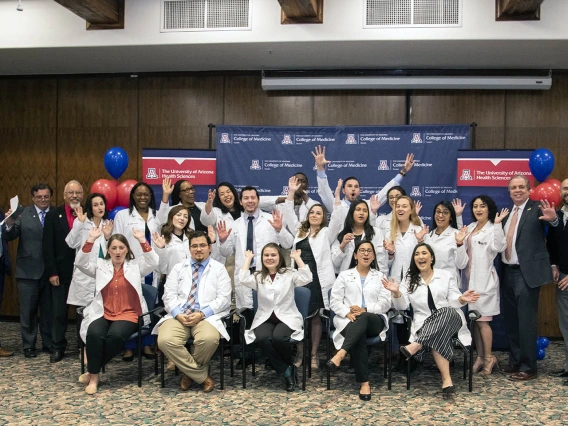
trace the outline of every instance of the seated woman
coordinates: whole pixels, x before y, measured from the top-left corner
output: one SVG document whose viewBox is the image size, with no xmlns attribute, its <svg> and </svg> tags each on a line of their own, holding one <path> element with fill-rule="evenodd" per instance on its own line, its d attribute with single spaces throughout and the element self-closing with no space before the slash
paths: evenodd
<svg viewBox="0 0 568 426">
<path fill-rule="evenodd" d="M 239 275 L 239 282 L 243 285 L 257 291 L 258 301 L 258 307 L 250 329 L 245 332 L 245 339 L 247 344 L 257 341 L 277 373 L 284 377 L 287 392 L 294 391 L 296 384 L 296 373 L 292 358 L 292 346 L 289 339 L 300 341 L 304 338 L 303 319 L 296 306 L 294 295 L 294 288 L 298 286 L 304 286 L 312 281 L 312 274 L 309 267 L 302 260 L 300 250 L 293 251 L 290 256 L 297 266 L 297 270 L 286 267 L 281 248 L 277 244 L 269 243 L 263 247 L 261 254 L 262 262 L 262 270 L 250 275 L 250 263 L 254 256 L 254 252 L 247 250 L 245 254 L 245 260 Z"/>
<path fill-rule="evenodd" d="M 101 228 L 92 228 L 85 244 L 76 257 L 75 264 L 84 274 L 95 278 L 95 293 L 93 301 L 84 309 L 80 333 L 82 339 L 86 344 L 88 362 L 87 371 L 79 377 L 79 383 L 86 384 L 85 392 L 90 395 L 97 392 L 99 372 L 104 365 L 120 352 L 130 336 L 137 331 L 138 316 L 147 311 L 147 306 L 142 293 L 141 279 L 156 269 L 160 259 L 147 242 L 143 231 L 133 229 L 133 236 L 139 241 L 143 255 L 135 259 L 126 238 L 120 234 L 115 234 L 110 237 L 105 258 L 93 260 L 89 255 L 94 243 L 100 236 L 102 232 Z M 146 326 L 150 319 L 148 315 L 143 319 Z"/>
<path fill-rule="evenodd" d="M 405 278 L 399 286 L 395 279 L 389 280 L 383 278 L 383 284 L 386 289 L 392 292 L 393 304 L 396 309 L 405 310 L 412 306 L 414 313 L 411 328 L 410 344 L 400 347 L 400 352 L 407 359 L 415 355 L 419 360 L 425 351 L 431 351 L 437 366 L 442 376 L 442 391 L 445 397 L 455 393 L 449 369 L 449 362 L 453 356 L 452 336 L 459 332 L 458 336 L 463 345 L 468 347 L 471 343 L 471 335 L 466 325 L 464 315 L 460 308 L 468 303 L 474 303 L 480 296 L 471 289 L 461 294 L 457 286 L 456 276 L 448 271 L 440 269 L 434 269 L 435 257 L 432 247 L 425 243 L 418 243 L 414 249 L 414 254 Z"/>
<path fill-rule="evenodd" d="M 356 380 L 360 385 L 359 399 L 369 402 L 371 395 L 368 367 L 368 354 L 366 338 L 380 335 L 381 339 L 385 340 L 388 323 L 385 314 L 391 307 L 391 295 L 381 284 L 384 274 L 378 270 L 375 254 L 375 248 L 370 241 L 361 241 L 356 246 L 349 269 L 340 273 L 333 286 L 330 298 L 330 307 L 335 313 L 334 321 L 335 331 L 333 337 L 334 345 L 339 351 L 327 364 L 333 369 L 337 369 L 346 354 L 350 352 L 354 362 Z"/>
</svg>

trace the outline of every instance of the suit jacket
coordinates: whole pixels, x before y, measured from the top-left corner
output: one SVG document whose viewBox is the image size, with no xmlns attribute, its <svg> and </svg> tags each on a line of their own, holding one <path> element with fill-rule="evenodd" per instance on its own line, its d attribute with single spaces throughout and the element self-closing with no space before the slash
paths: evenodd
<svg viewBox="0 0 568 426">
<path fill-rule="evenodd" d="M 69 247 L 65 240 L 70 230 L 65 210 L 65 205 L 50 209 L 45 218 L 43 232 L 43 252 L 45 267 L 45 271 L 48 277 L 59 276 L 60 282 L 66 283 L 70 283 L 72 278 L 75 258 L 75 250 Z"/>
<path fill-rule="evenodd" d="M 44 263 L 42 251 L 42 242 L 43 230 L 39 216 L 34 205 L 32 205 L 24 208 L 21 214 L 15 219 L 15 223 L 9 230 L 5 230 L 6 238 L 11 241 L 19 238 L 17 253 L 15 279 L 24 279 L 37 280 L 41 278 L 44 272 Z"/>
<path fill-rule="evenodd" d="M 568 275 L 568 227 L 564 223 L 564 211 L 560 210 L 557 213 L 559 220 L 559 224 L 555 227 L 549 227 L 547 239 L 547 246 L 550 256 L 551 263 L 557 266 L 560 272 Z"/>
<path fill-rule="evenodd" d="M 550 260 L 545 241 L 544 234 L 544 229 L 547 222 L 538 219 L 541 214 L 539 207 L 539 203 L 529 199 L 519 219 L 515 244 L 516 249 L 522 274 L 529 287 L 534 288 L 542 286 L 552 281 L 552 274 Z M 503 222 L 503 229 L 507 221 L 511 215 L 508 215 Z"/>
<path fill-rule="evenodd" d="M 7 237 L 3 229 L 1 233 L 2 255 L 2 259 L 4 266 L 4 273 L 11 276 L 11 265 L 9 255 L 8 246 L 8 242 Z M 4 212 L 0 209 L 0 222 L 4 221 L 5 216 Z"/>
</svg>

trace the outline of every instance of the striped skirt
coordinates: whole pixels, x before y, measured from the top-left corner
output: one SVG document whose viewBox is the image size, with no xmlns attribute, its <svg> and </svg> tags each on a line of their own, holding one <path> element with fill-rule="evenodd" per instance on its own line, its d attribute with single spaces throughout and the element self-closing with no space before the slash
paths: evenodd
<svg viewBox="0 0 568 426">
<path fill-rule="evenodd" d="M 422 327 L 416 333 L 416 337 L 415 341 L 423 346 L 422 350 L 416 354 L 415 358 L 420 361 L 425 352 L 434 350 L 447 360 L 451 360 L 453 356 L 453 352 L 452 337 L 459 331 L 462 326 L 462 321 L 460 316 L 454 308 L 448 307 L 444 307 L 436 311 L 429 317 L 425 321 Z"/>
</svg>

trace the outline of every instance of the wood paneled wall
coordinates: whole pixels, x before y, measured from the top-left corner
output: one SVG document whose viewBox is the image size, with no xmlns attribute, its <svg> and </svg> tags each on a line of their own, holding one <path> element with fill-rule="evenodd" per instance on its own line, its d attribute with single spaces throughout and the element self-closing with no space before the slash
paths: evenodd
<svg viewBox="0 0 568 426">
<path fill-rule="evenodd" d="M 405 125 L 408 93 L 401 91 L 263 92 L 259 74 L 200 74 L 180 76 L 123 77 L 79 77 L 0 79 L 0 156 L 3 166 L 0 172 L 0 207 L 7 210 L 9 198 L 18 193 L 23 204 L 30 204 L 29 188 L 36 183 L 45 181 L 55 188 L 55 203 L 61 204 L 64 184 L 73 178 L 82 182 L 86 192 L 97 178 L 108 177 L 103 164 L 103 154 L 111 146 L 121 146 L 129 153 L 130 164 L 122 179 L 139 179 L 141 175 L 141 148 L 208 148 L 208 124 L 277 125 Z M 557 163 L 552 176 L 561 180 L 568 176 L 568 163 L 564 161 L 563 148 L 568 145 L 568 76 L 555 77 L 550 91 L 415 91 L 409 94 L 411 124 L 477 123 L 476 149 L 510 149 L 548 147 L 556 155 Z M 542 289 L 540 329 L 543 335 L 559 336 L 553 290 L 552 286 Z M 1 313 L 5 315 L 19 315 L 15 281 L 7 277 Z M 11 244 L 10 253 L 14 261 L 16 242 Z"/>
</svg>

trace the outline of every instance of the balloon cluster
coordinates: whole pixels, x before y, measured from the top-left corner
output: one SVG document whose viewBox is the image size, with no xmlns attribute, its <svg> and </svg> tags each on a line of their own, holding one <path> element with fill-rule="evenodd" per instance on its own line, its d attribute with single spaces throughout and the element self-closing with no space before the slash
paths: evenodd
<svg viewBox="0 0 568 426">
<path fill-rule="evenodd" d="M 126 170 L 128 166 L 129 160 L 127 153 L 121 147 L 113 147 L 106 151 L 104 158 L 104 164 L 107 171 L 115 180 L 99 179 L 92 184 L 90 192 L 103 194 L 107 200 L 106 207 L 109 212 L 109 218 L 113 220 L 116 214 L 129 206 L 130 194 L 132 187 L 138 182 L 134 180 L 125 180 L 119 184 L 117 180 Z"/>
<path fill-rule="evenodd" d="M 556 179 L 548 178 L 554 167 L 555 160 L 553 154 L 547 149 L 541 148 L 534 151 L 529 160 L 529 165 L 532 175 L 541 183 L 530 192 L 530 199 L 536 201 L 545 200 L 554 205 L 559 207 L 561 200 L 560 192 L 561 182 Z"/>
<path fill-rule="evenodd" d="M 549 339 L 545 337 L 538 337 L 537 340 L 537 355 L 536 353 L 537 360 L 542 360 L 544 359 L 546 355 L 546 351 L 545 350 L 549 345 Z"/>
</svg>

